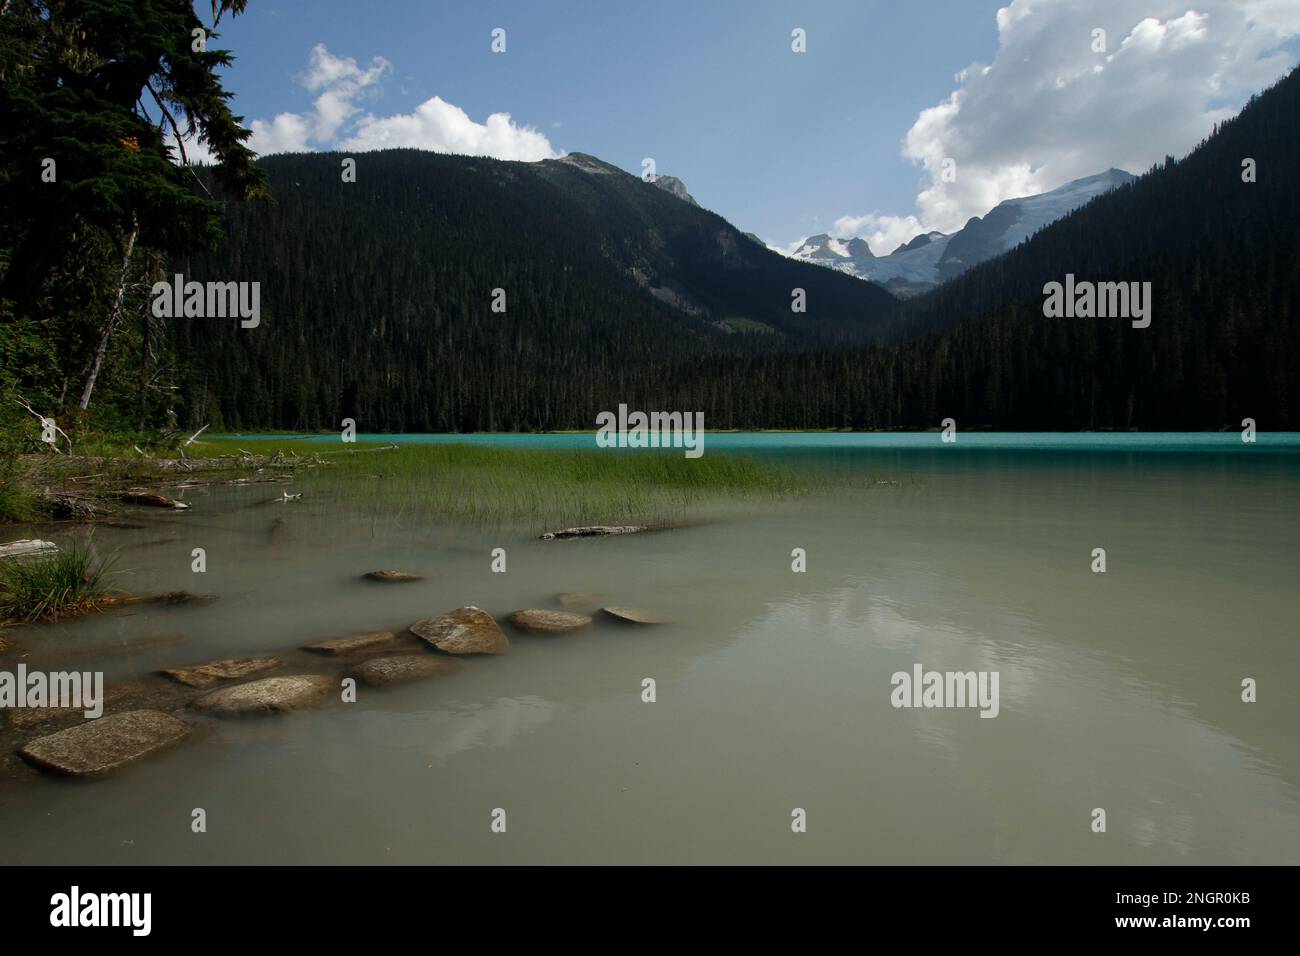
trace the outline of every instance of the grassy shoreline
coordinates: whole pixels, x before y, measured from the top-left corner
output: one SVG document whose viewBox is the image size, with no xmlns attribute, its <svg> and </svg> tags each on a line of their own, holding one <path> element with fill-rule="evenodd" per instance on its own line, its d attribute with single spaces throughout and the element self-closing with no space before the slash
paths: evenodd
<svg viewBox="0 0 1300 956">
<path fill-rule="evenodd" d="M 464 444 L 418 445 L 353 444 L 332 450 L 308 449 L 292 439 L 261 441 L 256 455 L 240 447 L 240 440 L 221 437 L 186 445 L 183 457 L 149 458 L 133 447 L 132 457 L 24 455 L 0 491 L 0 507 L 9 502 L 3 517 L 10 526 L 97 523 L 142 509 L 154 511 L 196 486 L 289 482 L 308 507 L 376 514 L 403 521 L 448 520 L 461 523 L 527 528 L 533 533 L 594 524 L 668 528 L 696 520 L 699 508 L 742 500 L 769 501 L 803 494 L 805 485 L 792 471 L 735 454 L 688 460 L 671 448 L 634 455 L 612 455 L 592 449 L 516 449 Z M 105 599 L 104 568 L 76 544 L 50 557 L 0 557 L 0 616 L 12 622 L 55 619 L 90 609 Z"/>
<path fill-rule="evenodd" d="M 355 496 L 371 505 L 472 519 L 545 516 L 552 520 L 588 518 L 606 523 L 646 523 L 678 517 L 685 508 L 709 496 L 781 497 L 802 492 L 802 481 L 788 469 L 736 454 L 689 460 L 671 450 L 649 450 L 637 455 L 609 455 L 594 449 L 518 449 L 454 443 L 433 445 L 360 442 L 333 449 L 307 448 L 292 437 L 259 439 L 254 454 L 240 444 L 253 444 L 245 438 L 219 436 L 179 448 L 172 457 L 147 457 L 133 446 L 130 454 L 60 456 L 27 454 L 0 489 L 0 520 L 15 524 L 94 517 L 109 512 L 128 490 L 161 490 L 207 483 L 265 480 L 286 476 L 314 491 L 322 478 L 356 490 Z"/>
</svg>

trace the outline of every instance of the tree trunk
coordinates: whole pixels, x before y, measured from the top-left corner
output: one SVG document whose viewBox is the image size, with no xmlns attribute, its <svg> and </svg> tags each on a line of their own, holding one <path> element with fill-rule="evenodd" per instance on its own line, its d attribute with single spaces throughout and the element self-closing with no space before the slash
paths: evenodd
<svg viewBox="0 0 1300 956">
<path fill-rule="evenodd" d="M 111 313 L 96 351 L 95 357 L 78 407 L 83 411 L 87 410 L 108 347 L 111 334 L 119 318 L 123 303 L 128 279 L 130 261 L 138 233 L 138 224 L 133 224 L 133 228 L 129 236 L 123 260 L 119 283 Z"/>
</svg>

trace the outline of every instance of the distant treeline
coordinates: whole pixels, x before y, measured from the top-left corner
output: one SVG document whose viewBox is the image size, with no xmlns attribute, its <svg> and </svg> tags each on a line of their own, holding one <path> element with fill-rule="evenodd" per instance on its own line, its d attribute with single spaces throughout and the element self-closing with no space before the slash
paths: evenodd
<svg viewBox="0 0 1300 956">
<path fill-rule="evenodd" d="M 364 431 L 445 431 L 589 428 L 598 412 L 625 402 L 633 408 L 702 411 L 709 428 L 930 427 L 951 416 L 963 427 L 1196 429 L 1234 427 L 1250 416 L 1265 430 L 1300 427 L 1300 76 L 1295 72 L 1252 102 L 1182 162 L 1171 160 L 1047 228 L 1013 251 L 902 307 L 868 284 L 780 259 L 746 240 L 719 219 L 655 190 L 607 187 L 600 175 L 553 163 L 530 166 L 405 153 L 367 154 L 356 184 L 339 188 L 337 156 L 277 157 L 263 161 L 279 203 L 273 213 L 251 206 L 230 209 L 227 241 L 211 256 L 180 263 L 199 278 L 272 279 L 261 330 L 191 321 L 177 324 L 184 405 L 190 422 L 229 428 L 335 428 L 348 416 Z M 1069 273 L 1079 280 L 1152 283 L 1152 325 L 1137 330 L 1124 318 L 1045 318 L 1043 286 Z M 776 334 L 726 333 L 727 318 L 763 323 Z M 790 288 L 808 288 L 809 314 L 790 314 Z M 490 290 L 507 289 L 507 312 L 490 311 Z"/>
</svg>

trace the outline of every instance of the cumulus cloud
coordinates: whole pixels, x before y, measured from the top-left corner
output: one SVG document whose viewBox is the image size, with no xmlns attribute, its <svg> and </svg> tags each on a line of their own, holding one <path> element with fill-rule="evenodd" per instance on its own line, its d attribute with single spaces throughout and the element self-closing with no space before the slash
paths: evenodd
<svg viewBox="0 0 1300 956">
<path fill-rule="evenodd" d="M 841 238 L 860 237 L 866 240 L 873 253 L 883 256 L 926 230 L 915 216 L 896 216 L 868 214 L 860 216 L 846 216 L 836 219 L 831 233 Z"/>
<path fill-rule="evenodd" d="M 461 109 L 435 96 L 419 105 L 413 113 L 382 117 L 366 116 L 361 119 L 354 135 L 340 143 L 340 148 L 351 150 L 370 150 L 399 147 L 412 147 L 438 152 L 485 156 L 511 160 L 534 161 L 558 156 L 545 135 L 531 128 L 517 126 L 506 112 L 491 114 L 483 124 L 476 123 Z"/>
<path fill-rule="evenodd" d="M 1115 166 L 1140 173 L 1167 155 L 1184 155 L 1209 133 L 1215 123 L 1232 116 L 1250 94 L 1274 81 L 1293 65 L 1293 57 L 1281 45 L 1300 34 L 1300 4 L 1293 0 L 1111 0 L 1103 6 L 1088 0 L 1013 0 L 997 12 L 999 46 L 992 64 L 973 63 L 955 77 L 955 89 L 944 100 L 921 111 L 902 142 L 902 155 L 923 168 L 925 180 L 912 215 L 843 215 L 835 224 L 839 236 L 860 235 L 881 255 L 923 231 L 952 232 L 1005 199 L 1038 193 Z M 944 161 L 955 161 L 955 180 L 944 181 Z M 1096 30 L 1105 30 L 1105 48 L 1098 47 Z"/>
<path fill-rule="evenodd" d="M 561 156 L 544 134 L 531 127 L 516 124 L 507 112 L 492 113 L 482 124 L 473 120 L 460 108 L 435 96 L 418 105 L 413 112 L 379 116 L 366 110 L 363 102 L 377 93 L 384 78 L 393 72 L 392 63 L 377 55 L 364 67 L 353 58 L 336 56 L 320 43 L 312 49 L 308 67 L 298 79 L 303 88 L 316 95 L 309 113 L 282 112 L 270 119 L 253 119 L 249 147 L 259 154 L 336 149 L 359 151 L 398 147 L 412 147 L 431 151 L 530 161 Z"/>
</svg>

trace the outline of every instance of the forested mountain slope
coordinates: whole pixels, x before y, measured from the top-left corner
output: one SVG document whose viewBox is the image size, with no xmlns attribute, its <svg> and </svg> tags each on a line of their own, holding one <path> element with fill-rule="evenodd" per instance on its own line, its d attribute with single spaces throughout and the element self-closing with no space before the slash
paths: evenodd
<svg viewBox="0 0 1300 956">
<path fill-rule="evenodd" d="M 225 241 L 212 253 L 172 263 L 188 280 L 261 282 L 260 327 L 247 330 L 230 321 L 191 319 L 176 323 L 177 346 L 188 371 L 183 384 L 189 418 L 228 427 L 334 428 L 346 416 L 368 431 L 559 428 L 590 424 L 595 408 L 613 407 L 629 389 L 659 386 L 665 369 L 708 355 L 861 344 L 885 332 L 896 310 L 896 300 L 876 286 L 782 257 L 748 240 L 720 217 L 587 155 L 527 164 L 398 149 L 357 155 L 355 183 L 342 181 L 342 154 L 281 155 L 261 160 L 277 203 L 228 206 Z M 806 312 L 792 311 L 792 289 L 805 290 Z M 496 289 L 504 290 L 504 312 L 493 310 Z"/>
</svg>

